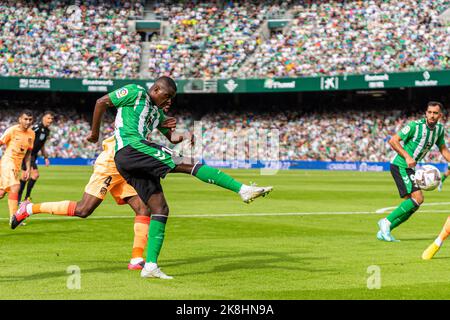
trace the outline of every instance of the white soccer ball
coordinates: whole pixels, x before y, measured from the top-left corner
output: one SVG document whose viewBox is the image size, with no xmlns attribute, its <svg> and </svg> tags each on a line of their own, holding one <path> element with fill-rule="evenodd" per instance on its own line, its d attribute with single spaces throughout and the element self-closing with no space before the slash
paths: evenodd
<svg viewBox="0 0 450 320">
<path fill-rule="evenodd" d="M 441 176 L 440 172 L 435 166 L 429 165 L 425 165 L 421 168 L 415 171 L 415 181 L 419 188 L 425 191 L 431 191 L 435 189 L 439 186 L 441 180 Z"/>
</svg>

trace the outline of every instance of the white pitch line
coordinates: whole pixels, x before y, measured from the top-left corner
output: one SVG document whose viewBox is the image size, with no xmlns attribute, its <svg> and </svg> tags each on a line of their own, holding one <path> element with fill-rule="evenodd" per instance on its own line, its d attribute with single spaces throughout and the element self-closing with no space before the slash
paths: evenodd
<svg viewBox="0 0 450 320">
<path fill-rule="evenodd" d="M 263 216 L 289 216 L 312 215 L 339 215 L 362 214 L 373 214 L 376 212 L 370 211 L 361 211 L 359 212 L 304 212 L 282 213 L 235 213 L 213 214 L 187 214 L 169 215 L 170 218 L 204 218 L 227 217 L 240 217 Z M 126 216 L 121 216 L 94 216 L 86 218 L 89 220 L 98 219 L 126 219 L 132 218 L 136 217 L 132 215 Z M 33 217 L 29 219 L 36 220 L 57 220 L 68 219 L 72 220 L 73 219 L 65 216 L 56 217 L 51 216 L 47 217 Z M 0 220 L 6 220 L 9 218 L 0 218 Z"/>
<path fill-rule="evenodd" d="M 436 203 L 425 203 L 421 205 L 421 207 L 426 206 L 433 206 L 446 205 L 450 205 L 450 202 L 438 202 Z M 383 208 L 376 210 L 376 213 L 385 213 L 386 211 L 390 211 L 398 207 L 396 206 L 392 207 L 389 207 Z M 424 212 L 423 210 L 422 212 Z"/>
<path fill-rule="evenodd" d="M 276 212 L 268 213 L 229 213 L 207 214 L 186 214 L 172 215 L 168 216 L 172 219 L 175 218 L 215 218 L 238 217 L 252 217 L 254 216 L 259 217 L 264 216 L 268 217 L 297 216 L 322 215 L 342 215 L 365 214 L 373 214 L 384 213 L 376 211 L 352 211 L 334 212 L 330 211 L 318 212 L 282 212 L 274 213 Z M 115 219 L 131 219 L 136 216 L 130 215 L 128 216 L 93 216 L 86 219 L 90 220 Z M 44 217 L 34 217 L 30 220 L 72 220 L 74 221 L 82 219 L 69 219 L 69 217 L 64 216 L 54 217 L 56 216 Z M 447 212 L 450 216 L 450 209 L 448 210 L 421 210 L 417 212 L 430 213 L 443 213 Z M 7 220 L 10 218 L 0 218 L 0 220 Z M 450 204 L 447 202 L 443 202 L 439 204 Z M 433 205 L 431 203 L 428 205 Z M 437 203 L 434 205 L 438 205 Z"/>
<path fill-rule="evenodd" d="M 220 214 L 187 214 L 171 215 L 170 218 L 212 218 L 235 217 L 241 217 L 264 216 L 275 216 L 279 217 L 284 216 L 295 216 L 318 215 L 355 215 L 360 214 L 364 215 L 375 214 L 378 212 L 372 211 L 356 211 L 354 212 L 304 212 L 282 213 L 238 213 L 234 214 L 230 213 Z M 116 219 L 131 219 L 135 217 L 131 215 L 125 216 L 119 216 L 93 216 L 88 218 L 88 220 Z M 63 216 L 59 217 L 39 217 L 34 217 L 30 220 L 71 220 L 75 221 L 80 219 L 74 219 L 67 217 Z M 444 213 L 446 212 L 450 214 L 450 209 L 448 210 L 423 210 L 417 211 L 424 213 Z M 0 220 L 8 220 L 8 218 L 0 218 Z"/>
</svg>

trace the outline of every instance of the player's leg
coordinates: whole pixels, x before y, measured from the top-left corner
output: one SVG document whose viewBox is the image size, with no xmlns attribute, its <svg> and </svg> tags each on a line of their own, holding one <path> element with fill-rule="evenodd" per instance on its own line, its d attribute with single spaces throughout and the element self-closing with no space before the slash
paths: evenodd
<svg viewBox="0 0 450 320">
<path fill-rule="evenodd" d="M 15 211 L 17 211 L 18 205 L 18 193 L 20 189 L 20 181 L 19 177 L 20 173 L 20 163 L 18 164 L 11 161 L 2 161 L 1 168 L 1 180 L 2 180 L 1 184 L 4 188 L 4 189 L 8 194 L 8 204 L 10 220 L 10 225 L 11 225 Z"/>
<path fill-rule="evenodd" d="M 36 164 L 34 159 L 34 163 L 33 160 L 33 158 L 32 161 L 32 167 L 30 175 L 30 179 L 28 180 L 26 193 L 25 198 L 26 199 L 30 200 L 31 198 L 31 192 L 37 181 L 39 177 L 39 172 Z"/>
<path fill-rule="evenodd" d="M 127 204 L 133 209 L 136 215 L 134 222 L 134 235 L 132 253 L 128 269 L 133 270 L 138 270 L 142 269 L 145 263 L 143 256 L 143 253 L 148 241 L 148 237 L 150 220 L 150 212 L 145 203 L 136 195 L 131 197 L 124 199 Z"/>
<path fill-rule="evenodd" d="M 18 193 L 20 188 L 20 184 L 16 184 L 11 186 L 10 185 L 8 192 L 8 204 L 10 221 L 10 225 L 11 225 L 13 218 L 14 215 L 18 208 Z"/>
<path fill-rule="evenodd" d="M 429 260 L 433 258 L 433 257 L 438 251 L 447 237 L 450 235 L 450 217 L 447 217 L 447 219 L 439 235 L 432 244 L 429 245 L 422 255 L 422 259 L 427 260 Z"/>
<path fill-rule="evenodd" d="M 133 270 L 141 270 L 145 264 L 145 260 L 143 258 L 143 252 L 147 244 L 150 219 L 150 212 L 145 204 L 137 194 L 136 190 L 130 185 L 116 172 L 113 175 L 113 181 L 117 181 L 117 183 L 110 191 L 111 195 L 115 200 L 118 205 L 128 204 L 136 214 L 134 224 L 134 236 L 133 245 L 130 262 L 128 265 L 128 269 Z"/>
<path fill-rule="evenodd" d="M 172 279 L 172 277 L 168 276 L 161 271 L 157 265 L 158 259 L 163 243 L 165 235 L 165 230 L 167 219 L 168 219 L 169 209 L 162 191 L 158 191 L 150 196 L 147 202 L 147 205 L 152 214 L 149 230 L 146 262 L 144 267 L 141 272 L 141 277 L 154 277 L 164 279 Z"/>
<path fill-rule="evenodd" d="M 424 200 L 422 192 L 414 181 L 414 170 L 402 168 L 391 164 L 391 173 L 398 188 L 400 197 L 401 197 L 405 200 L 385 218 L 378 221 L 379 231 L 376 237 L 380 240 L 389 241 L 396 241 L 394 237 L 391 235 L 391 231 L 407 220 L 415 212 L 416 212 Z"/>
<path fill-rule="evenodd" d="M 194 164 L 177 164 L 175 168 L 170 172 L 177 173 L 183 173 L 192 175 L 204 182 L 217 185 L 221 187 L 232 191 L 239 194 L 244 202 L 248 203 L 261 196 L 263 197 L 271 191 L 273 187 L 263 187 L 249 186 L 237 181 L 233 178 L 225 173 L 215 168 L 198 163 Z"/>
<path fill-rule="evenodd" d="M 166 279 L 172 278 L 163 273 L 157 266 L 157 259 L 163 243 L 167 218 L 169 212 L 168 207 L 163 194 L 160 182 L 160 178 L 165 177 L 169 171 L 175 167 L 172 158 L 165 152 L 155 148 L 147 141 L 143 141 L 126 146 L 116 152 L 114 160 L 117 168 L 120 174 L 135 190 L 141 199 L 147 206 L 151 213 L 151 218 L 148 237 L 147 262 L 141 272 L 141 277 L 154 277 Z"/>
<path fill-rule="evenodd" d="M 18 195 L 19 202 L 23 201 L 22 200 L 22 195 L 27 183 L 27 181 L 25 178 L 26 165 L 25 160 L 23 160 L 21 166 L 22 171 L 20 181 L 20 187 Z"/>
<path fill-rule="evenodd" d="M 401 203 L 399 207 L 394 210 L 387 218 L 390 222 L 390 229 L 391 231 L 409 219 L 413 213 L 414 213 L 419 209 L 420 205 L 424 202 L 424 198 L 422 190 L 418 190 L 413 192 L 410 196 L 405 198 L 405 201 Z"/>
<path fill-rule="evenodd" d="M 442 191 L 444 181 L 445 181 L 450 174 L 450 170 L 447 170 L 446 172 L 441 175 L 441 181 L 438 188 L 438 191 Z"/>
<path fill-rule="evenodd" d="M 11 228 L 14 229 L 27 218 L 32 215 L 39 214 L 48 214 L 66 216 L 76 216 L 82 218 L 88 218 L 102 202 L 103 200 L 87 193 L 84 193 L 82 198 L 79 202 L 67 200 L 56 202 L 47 202 L 34 204 L 28 201 L 23 201 L 13 218 Z"/>
</svg>

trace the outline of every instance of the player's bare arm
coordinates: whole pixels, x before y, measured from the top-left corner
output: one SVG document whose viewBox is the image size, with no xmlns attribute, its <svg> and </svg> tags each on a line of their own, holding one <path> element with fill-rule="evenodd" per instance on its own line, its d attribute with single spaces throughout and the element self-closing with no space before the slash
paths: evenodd
<svg viewBox="0 0 450 320">
<path fill-rule="evenodd" d="M 111 100 L 108 95 L 104 95 L 103 97 L 99 98 L 96 102 L 93 115 L 91 134 L 88 136 L 87 140 L 94 143 L 98 141 L 99 137 L 100 125 L 104 114 L 108 107 L 112 107 L 114 106 Z"/>
<path fill-rule="evenodd" d="M 450 151 L 444 143 L 443 145 L 441 145 L 439 149 L 441 154 L 445 158 L 447 162 L 450 162 Z"/>
<path fill-rule="evenodd" d="M 402 146 L 400 143 L 401 141 L 400 135 L 394 134 L 389 141 L 390 146 L 400 155 L 404 158 L 409 168 L 413 168 L 416 166 L 416 162 L 407 152 Z"/>
<path fill-rule="evenodd" d="M 162 129 L 163 128 L 171 129 L 164 134 L 164 135 L 171 143 L 176 144 L 181 143 L 184 139 L 183 135 L 174 135 L 174 132 L 176 128 L 176 118 L 172 117 L 169 117 L 165 119 L 161 125 Z"/>
<path fill-rule="evenodd" d="M 47 166 L 49 166 L 50 162 L 48 158 L 49 158 L 48 153 L 47 153 L 45 148 L 45 144 L 44 144 L 41 149 L 42 150 L 40 150 L 44 158 L 45 164 Z"/>
</svg>

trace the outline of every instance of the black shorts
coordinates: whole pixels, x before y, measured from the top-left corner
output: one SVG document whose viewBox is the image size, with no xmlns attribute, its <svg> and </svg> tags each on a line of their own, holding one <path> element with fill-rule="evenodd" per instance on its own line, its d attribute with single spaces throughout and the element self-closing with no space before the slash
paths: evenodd
<svg viewBox="0 0 450 320">
<path fill-rule="evenodd" d="M 416 191 L 420 190 L 414 179 L 415 170 L 410 168 L 402 168 L 397 166 L 393 164 L 390 164 L 390 170 L 398 189 L 400 197 L 403 198 L 408 195 Z"/>
<path fill-rule="evenodd" d="M 114 158 L 117 169 L 122 176 L 136 191 L 144 203 L 147 203 L 152 194 L 162 192 L 162 187 L 159 179 L 164 178 L 175 166 L 171 156 L 171 149 L 143 140 L 142 141 L 125 146 L 116 153 Z"/>
<path fill-rule="evenodd" d="M 38 169 L 37 162 L 37 155 L 31 155 L 31 168 L 36 170 Z M 25 158 L 22 163 L 22 170 L 25 171 L 26 171 L 26 165 Z"/>
</svg>

